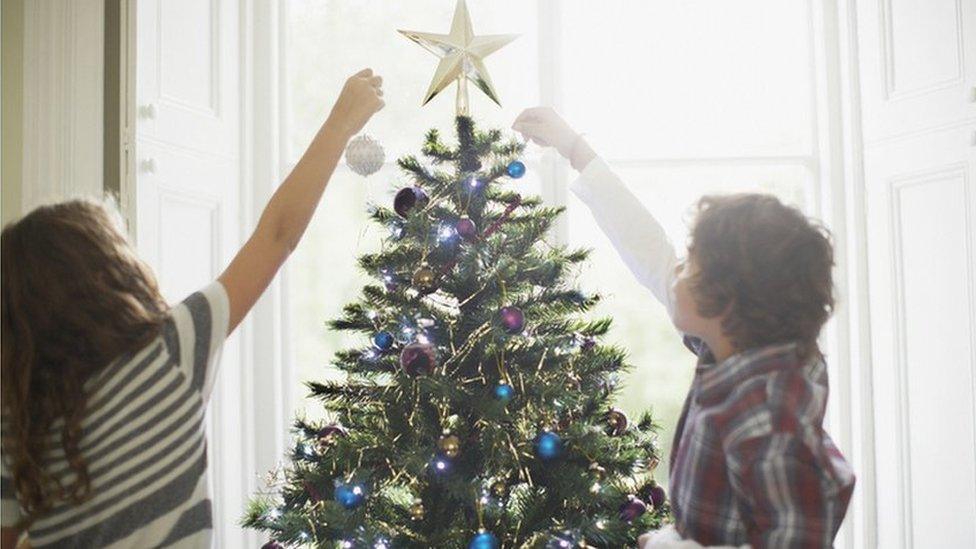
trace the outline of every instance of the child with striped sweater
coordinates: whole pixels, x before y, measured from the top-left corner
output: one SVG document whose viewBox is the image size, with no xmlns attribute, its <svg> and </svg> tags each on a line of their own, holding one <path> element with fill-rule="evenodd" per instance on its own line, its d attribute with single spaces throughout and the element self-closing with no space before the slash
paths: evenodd
<svg viewBox="0 0 976 549">
<path fill-rule="evenodd" d="M 162 299 L 152 272 L 138 259 L 112 213 L 97 201 L 75 200 L 36 209 L 3 230 L 0 328 L 3 342 L 0 375 L 2 383 L 2 541 L 2 549 L 12 548 L 25 533 L 32 547 L 211 547 L 212 518 L 208 489 L 204 417 L 215 378 L 220 345 L 248 313 L 302 237 L 348 140 L 383 106 L 382 79 L 367 68 L 348 79 L 329 116 L 299 162 L 268 203 L 255 230 L 219 278 L 171 308 Z"/>
</svg>

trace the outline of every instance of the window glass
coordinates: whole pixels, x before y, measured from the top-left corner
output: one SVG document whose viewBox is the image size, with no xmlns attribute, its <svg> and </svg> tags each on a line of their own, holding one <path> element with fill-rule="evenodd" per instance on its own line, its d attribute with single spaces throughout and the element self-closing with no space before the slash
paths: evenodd
<svg viewBox="0 0 976 549">
<path fill-rule="evenodd" d="M 813 109 L 809 8 L 806 1 L 758 0 L 687 0 L 679 2 L 652 2 L 627 0 L 561 1 L 561 95 L 565 115 L 582 129 L 611 158 L 648 158 L 752 156 L 811 154 Z"/>
</svg>

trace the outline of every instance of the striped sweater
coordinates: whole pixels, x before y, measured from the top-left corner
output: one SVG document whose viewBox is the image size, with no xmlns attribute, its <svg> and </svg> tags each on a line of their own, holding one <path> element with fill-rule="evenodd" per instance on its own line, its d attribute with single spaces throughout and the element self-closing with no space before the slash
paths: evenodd
<svg viewBox="0 0 976 549">
<path fill-rule="evenodd" d="M 171 309 L 160 336 L 143 348 L 116 359 L 86 382 L 89 410 L 82 424 L 81 451 L 90 471 L 91 495 L 81 504 L 60 502 L 30 525 L 29 536 L 33 547 L 210 547 L 212 527 L 204 417 L 215 374 L 218 351 L 228 332 L 228 298 L 220 282 L 214 282 Z M 3 527 L 13 526 L 22 516 L 4 455 L 0 489 Z M 44 459 L 45 467 L 59 479 L 73 478 L 58 440 L 60 420 L 52 426 L 49 448 Z"/>
</svg>

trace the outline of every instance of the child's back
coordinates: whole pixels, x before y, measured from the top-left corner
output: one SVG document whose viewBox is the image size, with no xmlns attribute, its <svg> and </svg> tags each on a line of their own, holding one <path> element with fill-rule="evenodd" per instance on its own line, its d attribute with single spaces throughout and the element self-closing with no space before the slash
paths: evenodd
<svg viewBox="0 0 976 549">
<path fill-rule="evenodd" d="M 741 353 L 717 365 L 698 340 L 689 345 L 701 356 L 677 427 L 670 461 L 671 499 L 678 532 L 705 545 L 750 543 L 758 547 L 829 547 L 842 522 L 853 490 L 853 474 L 822 425 L 828 394 L 826 365 L 819 356 L 800 363 L 796 344 L 772 345 Z"/>
<path fill-rule="evenodd" d="M 4 525 L 20 523 L 31 512 L 31 520 L 24 521 L 33 547 L 143 547 L 173 544 L 203 547 L 210 545 L 211 514 L 208 490 L 204 414 L 215 370 L 215 354 L 228 333 L 229 299 L 221 282 L 214 282 L 172 309 L 167 308 L 148 269 L 130 252 L 109 209 L 91 201 L 74 201 L 40 208 L 3 232 L 4 276 L 4 342 L 4 383 L 2 500 Z"/>
<path fill-rule="evenodd" d="M 854 485 L 854 474 L 822 426 L 827 399 L 827 371 L 816 339 L 834 307 L 832 280 L 833 252 L 827 233 L 800 213 L 768 195 L 752 194 L 706 197 L 700 200 L 685 260 L 680 262 L 660 225 L 588 144 L 548 107 L 523 111 L 512 127 L 537 143 L 553 146 L 582 173 L 571 189 L 588 207 L 631 271 L 665 306 L 699 363 L 677 427 L 671 455 L 671 498 L 677 533 L 699 543 L 764 547 L 829 547 L 843 521 Z"/>
<path fill-rule="evenodd" d="M 101 204 L 78 199 L 37 209 L 3 229 L 0 322 L 3 344 L 0 368 L 2 398 L 2 522 L 0 548 L 12 547 L 25 531 L 33 547 L 210 547 L 212 525 L 204 419 L 215 373 L 215 354 L 226 337 L 242 320 L 300 240 L 347 142 L 383 104 L 382 79 L 367 68 L 348 79 L 328 118 L 301 159 L 267 205 L 252 235 L 219 278 L 172 309 L 165 304 L 152 274 L 128 245 L 119 219 Z"/>
</svg>

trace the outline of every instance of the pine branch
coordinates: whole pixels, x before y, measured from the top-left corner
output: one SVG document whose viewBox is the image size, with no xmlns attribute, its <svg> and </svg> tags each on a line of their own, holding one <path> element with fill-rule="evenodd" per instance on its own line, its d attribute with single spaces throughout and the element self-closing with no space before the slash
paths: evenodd
<svg viewBox="0 0 976 549">
<path fill-rule="evenodd" d="M 435 163 L 439 163 L 452 162 L 457 160 L 458 156 L 457 152 L 448 147 L 441 142 L 438 130 L 434 129 L 430 129 L 427 134 L 422 151 L 425 156 L 432 158 Z"/>
</svg>

